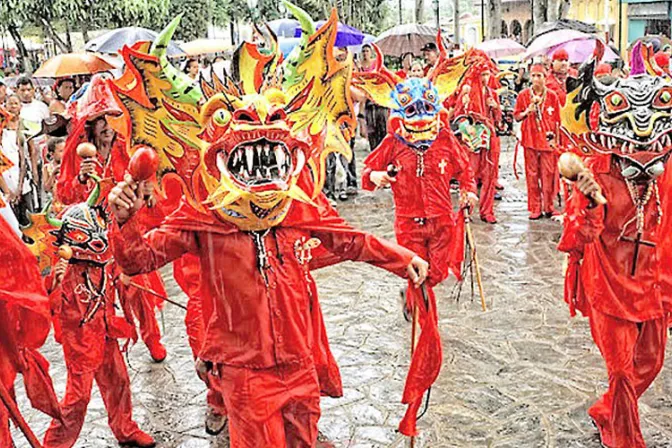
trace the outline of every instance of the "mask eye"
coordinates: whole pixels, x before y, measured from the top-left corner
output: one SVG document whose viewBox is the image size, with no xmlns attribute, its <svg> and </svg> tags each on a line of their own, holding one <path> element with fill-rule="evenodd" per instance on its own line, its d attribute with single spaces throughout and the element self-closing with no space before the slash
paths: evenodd
<svg viewBox="0 0 672 448">
<path fill-rule="evenodd" d="M 228 111 L 224 109 L 219 109 L 214 113 L 213 118 L 213 122 L 217 125 L 222 127 L 227 126 L 231 119 L 231 113 Z"/>
<path fill-rule="evenodd" d="M 408 94 L 400 94 L 398 98 L 401 105 L 404 106 L 408 104 L 410 102 L 411 98 Z"/>
<path fill-rule="evenodd" d="M 617 113 L 622 112 L 630 108 L 630 106 L 626 98 L 621 93 L 617 92 L 613 92 L 606 96 L 604 101 L 606 110 L 609 113 Z"/>
<path fill-rule="evenodd" d="M 252 123 L 256 121 L 254 117 L 250 113 L 246 111 L 239 110 L 234 113 L 234 119 L 239 122 Z"/>
<path fill-rule="evenodd" d="M 425 103 L 425 108 L 426 112 L 431 114 L 435 112 L 435 108 L 433 104 L 427 103 L 426 105 Z"/>
<path fill-rule="evenodd" d="M 286 119 L 286 114 L 284 110 L 281 109 L 276 111 L 270 116 L 269 121 L 271 122 L 275 122 L 282 121 Z"/>
<path fill-rule="evenodd" d="M 408 119 L 416 115 L 417 113 L 417 109 L 415 105 L 410 105 L 405 109 L 405 113 Z"/>
<path fill-rule="evenodd" d="M 668 109 L 672 108 L 672 88 L 666 87 L 659 91 L 655 98 L 653 102 L 653 107 L 657 109 Z"/>
<path fill-rule="evenodd" d="M 83 243 L 87 242 L 90 238 L 89 235 L 84 232 L 76 229 L 69 232 L 68 232 L 67 236 L 70 240 L 75 242 L 78 243 Z"/>
<path fill-rule="evenodd" d="M 424 94 L 425 99 L 426 99 L 431 102 L 434 102 L 436 98 L 435 97 L 434 93 L 430 90 L 427 90 Z"/>
</svg>

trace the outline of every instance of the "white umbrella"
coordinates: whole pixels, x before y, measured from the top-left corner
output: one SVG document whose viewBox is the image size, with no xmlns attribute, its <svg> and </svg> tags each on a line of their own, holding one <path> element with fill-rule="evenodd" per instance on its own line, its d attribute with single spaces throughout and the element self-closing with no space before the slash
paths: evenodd
<svg viewBox="0 0 672 448">
<path fill-rule="evenodd" d="M 395 26 L 379 35 L 375 42 L 384 54 L 394 56 L 400 56 L 407 52 L 411 52 L 418 55 L 425 44 L 436 41 L 437 29 L 433 27 L 412 23 Z"/>
<path fill-rule="evenodd" d="M 495 39 L 484 41 L 474 47 L 484 52 L 491 58 L 495 59 L 504 57 L 517 55 L 525 52 L 526 50 L 523 45 L 511 39 L 503 38 Z"/>
</svg>

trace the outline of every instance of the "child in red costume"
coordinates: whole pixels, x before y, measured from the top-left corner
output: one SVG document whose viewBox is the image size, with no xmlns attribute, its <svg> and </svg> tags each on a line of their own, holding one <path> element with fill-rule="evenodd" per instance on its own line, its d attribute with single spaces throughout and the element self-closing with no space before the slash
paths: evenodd
<svg viewBox="0 0 672 448">
<path fill-rule="evenodd" d="M 111 181 L 107 185 L 107 190 L 116 181 L 121 179 L 127 167 L 129 159 L 126 150 L 125 140 L 112 129 L 107 119 L 122 113 L 110 89 L 109 80 L 94 76 L 86 93 L 71 109 L 74 115 L 72 129 L 66 143 L 60 175 L 57 185 L 56 196 L 59 201 L 66 205 L 77 203 L 85 200 L 93 187 L 92 181 L 87 181 L 87 175 L 95 174 Z M 161 336 L 154 309 L 163 304 L 154 296 L 131 286 L 126 287 L 117 283 L 139 324 L 141 336 L 155 362 L 162 362 L 166 356 L 166 351 L 160 340 Z M 158 271 L 133 279 L 133 281 L 161 295 L 166 295 L 165 288 Z M 150 228 L 156 225 L 164 218 L 159 207 L 152 207 L 142 213 L 143 226 Z M 95 157 L 82 160 L 76 153 L 78 144 L 87 140 L 98 145 L 98 152 Z"/>
<path fill-rule="evenodd" d="M 610 390 L 587 411 L 599 429 L 603 445 L 612 448 L 645 448 L 639 421 L 638 400 L 660 372 L 664 360 L 669 314 L 672 310 L 672 285 L 666 273 L 672 251 L 672 240 L 666 231 L 672 224 L 669 211 L 672 206 L 672 171 L 668 167 L 659 178 L 642 182 L 625 179 L 617 156 L 605 155 L 588 158 L 588 171 L 580 175 L 568 204 L 564 230 L 558 249 L 569 253 L 570 261 L 566 279 L 565 297 L 573 315 L 577 309 L 590 319 L 591 333 L 606 363 Z M 598 190 L 606 197 L 607 205 L 597 205 L 591 198 Z"/>
<path fill-rule="evenodd" d="M 501 143 L 496 131 L 496 124 L 502 119 L 502 112 L 497 92 L 490 86 L 491 72 L 489 65 L 479 65 L 478 67 L 470 69 L 470 73 L 477 73 L 477 76 L 472 76 L 472 81 L 465 84 L 455 102 L 451 115 L 453 119 L 460 116 L 468 116 L 472 114 L 480 120 L 488 128 L 490 136 L 490 148 L 484 148 L 478 152 L 469 152 L 469 158 L 476 182 L 481 185 L 479 203 L 479 211 L 481 219 L 485 222 L 493 224 L 497 222 L 494 212 L 494 204 L 499 172 L 499 160 L 501 152 Z"/>
<path fill-rule="evenodd" d="M 36 260 L 6 221 L 0 217 L 0 291 L 0 382 L 10 397 L 14 399 L 14 385 L 17 374 L 22 373 L 27 395 L 33 407 L 55 418 L 60 418 L 60 410 L 50 377 L 48 373 L 49 363 L 38 351 L 47 338 L 50 328 L 49 304 L 38 269 Z M 0 447 L 14 447 L 9 429 L 9 414 L 4 404 L 0 403 Z"/>
<path fill-rule="evenodd" d="M 557 170 L 557 139 L 560 122 L 560 105 L 557 95 L 545 86 L 545 68 L 540 65 L 533 65 L 531 71 L 532 87 L 523 90 L 518 97 L 513 117 L 518 121 L 522 121 L 521 132 L 522 136 L 521 143 L 524 149 L 526 181 L 527 185 L 529 218 L 535 220 L 542 217 L 542 210 L 546 218 L 556 214 L 553 202 L 555 194 L 555 182 Z"/>
<path fill-rule="evenodd" d="M 115 315 L 115 267 L 112 263 L 106 232 L 104 212 L 102 206 L 96 204 L 101 189 L 97 184 L 88 201 L 71 206 L 63 212 L 62 220 L 47 218 L 58 230 L 57 241 L 69 262 L 62 279 L 59 290 L 61 302 L 56 317 L 60 324 L 61 338 L 68 375 L 65 396 L 62 401 L 62 419 L 53 421 L 45 436 L 43 444 L 47 448 L 69 448 L 75 444 L 83 426 L 94 380 L 97 383 L 107 410 L 109 425 L 118 441 L 123 444 L 142 447 L 152 447 L 155 443 L 152 437 L 141 431 L 132 418 L 130 382 L 123 357 L 116 338 L 130 339 L 136 337 L 131 321 Z M 122 306 L 127 317 L 130 313 L 122 301 Z"/>
</svg>

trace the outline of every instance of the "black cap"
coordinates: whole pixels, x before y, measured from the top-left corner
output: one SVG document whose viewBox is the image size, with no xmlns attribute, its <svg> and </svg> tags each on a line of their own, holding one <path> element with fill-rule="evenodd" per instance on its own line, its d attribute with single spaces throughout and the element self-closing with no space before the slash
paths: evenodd
<svg viewBox="0 0 672 448">
<path fill-rule="evenodd" d="M 438 51 L 437 45 L 433 42 L 430 42 L 426 44 L 421 48 L 421 51 Z"/>
</svg>

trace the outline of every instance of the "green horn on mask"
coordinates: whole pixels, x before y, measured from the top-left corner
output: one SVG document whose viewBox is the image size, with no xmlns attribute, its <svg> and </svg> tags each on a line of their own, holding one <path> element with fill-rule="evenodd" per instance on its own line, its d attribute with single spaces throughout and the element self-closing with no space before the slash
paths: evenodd
<svg viewBox="0 0 672 448">
<path fill-rule="evenodd" d="M 101 180 L 98 176 L 94 175 L 89 175 L 89 177 L 93 179 L 96 183 L 96 184 L 88 199 L 87 200 L 87 206 L 92 207 L 96 205 L 100 196 L 100 184 Z"/>
<path fill-rule="evenodd" d="M 51 217 L 49 213 L 51 208 L 51 201 L 49 201 L 46 205 L 43 211 L 43 212 L 45 216 L 45 220 L 52 226 L 59 229 L 63 226 L 63 222 L 60 220 L 56 218 Z"/>
</svg>

